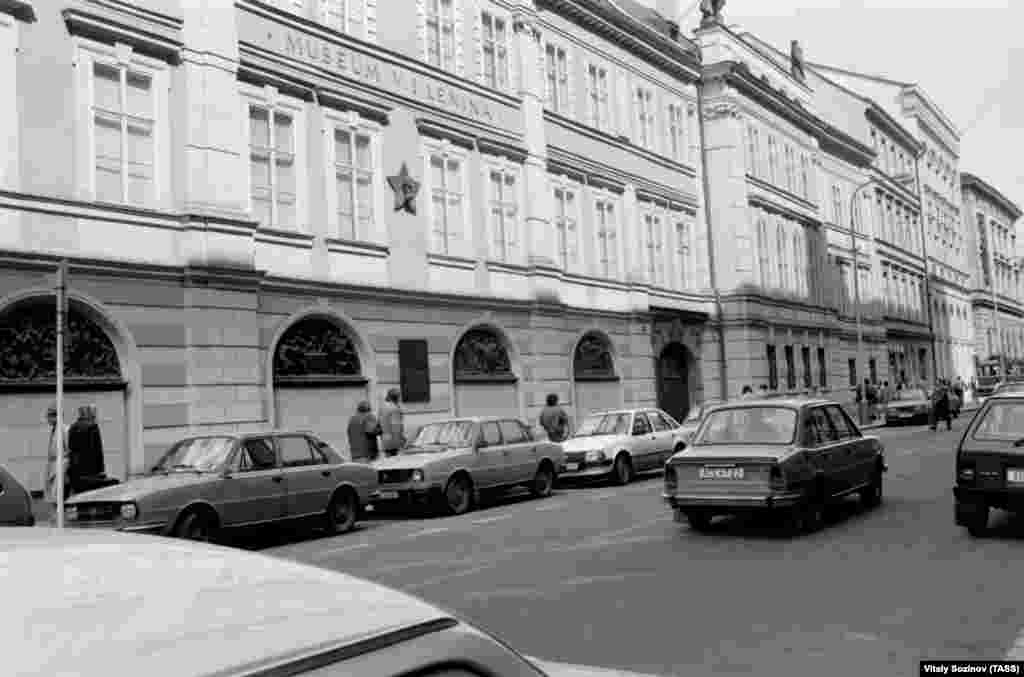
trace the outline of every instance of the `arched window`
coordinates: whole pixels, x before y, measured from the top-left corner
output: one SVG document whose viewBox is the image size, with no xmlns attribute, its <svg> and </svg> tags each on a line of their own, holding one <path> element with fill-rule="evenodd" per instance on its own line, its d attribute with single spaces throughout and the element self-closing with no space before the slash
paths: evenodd
<svg viewBox="0 0 1024 677">
<path fill-rule="evenodd" d="M 274 358 L 274 381 L 280 383 L 298 382 L 331 383 L 341 382 L 366 383 L 362 374 L 362 367 L 356 346 L 352 338 L 333 321 L 320 317 L 311 317 L 299 321 L 289 328 L 281 338 L 276 348 Z"/>
<path fill-rule="evenodd" d="M 616 379 L 610 343 L 605 335 L 593 332 L 585 335 L 577 344 L 574 352 L 573 365 L 574 377 L 577 381 L 584 380 L 611 380 Z"/>
<path fill-rule="evenodd" d="M 504 343 L 496 332 L 488 328 L 481 327 L 469 330 L 461 338 L 455 350 L 453 367 L 456 382 L 465 381 L 513 381 L 517 379 L 512 371 L 508 351 Z"/>
<path fill-rule="evenodd" d="M 41 300 L 16 305 L 0 317 L 0 384 L 9 387 L 53 384 L 56 379 L 56 305 L 53 299 Z M 67 316 L 65 343 L 64 376 L 68 385 L 74 387 L 78 382 L 92 389 L 105 386 L 122 387 L 121 369 L 115 348 L 107 334 L 88 317 L 72 301 Z"/>
</svg>

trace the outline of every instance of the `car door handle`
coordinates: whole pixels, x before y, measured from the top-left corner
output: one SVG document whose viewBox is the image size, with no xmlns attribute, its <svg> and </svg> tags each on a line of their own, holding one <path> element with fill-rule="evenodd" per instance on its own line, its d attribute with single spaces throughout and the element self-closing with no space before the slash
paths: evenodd
<svg viewBox="0 0 1024 677">
<path fill-rule="evenodd" d="M 330 470 L 324 470 L 320 472 L 323 477 L 330 477 L 332 473 L 331 472 Z"/>
<path fill-rule="evenodd" d="M 283 475 L 279 475 L 271 478 L 275 483 L 281 483 L 284 479 Z"/>
</svg>

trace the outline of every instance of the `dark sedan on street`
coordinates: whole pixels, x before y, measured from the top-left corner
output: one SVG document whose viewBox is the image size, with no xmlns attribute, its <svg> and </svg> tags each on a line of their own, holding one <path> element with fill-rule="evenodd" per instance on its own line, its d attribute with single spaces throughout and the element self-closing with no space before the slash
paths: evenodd
<svg viewBox="0 0 1024 677">
<path fill-rule="evenodd" d="M 692 444 L 672 457 L 666 466 L 664 497 L 675 513 L 676 521 L 686 521 L 697 531 L 707 530 L 715 516 L 781 510 L 795 533 L 820 529 L 827 506 L 856 493 L 868 508 L 881 504 L 885 453 L 877 437 L 863 435 L 838 402 L 826 400 L 798 398 L 748 400 L 713 407 L 707 414 Z"/>
<path fill-rule="evenodd" d="M 32 499 L 30 493 L 7 470 L 0 466 L 0 526 L 33 526 L 35 522 Z"/>
<path fill-rule="evenodd" d="M 66 525 L 81 528 L 102 528 L 167 535 L 202 541 L 214 540 L 222 529 L 311 519 L 319 522 L 332 534 L 352 530 L 359 512 L 377 487 L 377 472 L 365 464 L 347 462 L 327 444 L 309 433 L 280 431 L 263 433 L 211 435 L 187 438 L 175 443 L 146 475 L 109 487 L 75 495 L 65 505 Z"/>
<path fill-rule="evenodd" d="M 969 423 L 959 443 L 956 454 L 956 482 L 953 489 L 955 500 L 955 523 L 966 528 L 971 536 L 980 537 L 987 533 L 991 507 L 1016 512 L 1024 512 L 1024 391 L 994 395 L 988 398 Z"/>
</svg>

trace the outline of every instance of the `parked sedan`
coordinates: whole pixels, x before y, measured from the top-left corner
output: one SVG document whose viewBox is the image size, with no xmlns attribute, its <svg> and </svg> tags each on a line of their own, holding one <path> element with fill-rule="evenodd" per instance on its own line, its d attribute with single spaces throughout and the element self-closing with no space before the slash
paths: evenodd
<svg viewBox="0 0 1024 677">
<path fill-rule="evenodd" d="M 241 550 L 120 533 L 88 533 L 39 529 L 0 529 L 0 599 L 4 599 L 4 674 L 24 677 L 142 675 L 148 677 L 304 675 L 322 677 L 416 675 L 420 677 L 630 677 L 632 673 L 549 662 L 523 656 L 498 639 L 446 611 L 404 593 L 345 574 Z"/>
<path fill-rule="evenodd" d="M 719 402 L 707 402 L 703 404 L 691 407 L 685 419 L 680 426 L 680 431 L 682 435 L 682 439 L 685 444 L 689 444 L 698 429 L 703 417 L 712 406 Z"/>
<path fill-rule="evenodd" d="M 563 478 L 609 478 L 618 484 L 628 484 L 637 472 L 660 470 L 670 455 L 685 448 L 684 433 L 677 421 L 660 409 L 630 409 L 595 413 L 586 417 L 573 435 L 562 443 L 566 456 L 566 471 Z"/>
<path fill-rule="evenodd" d="M 930 419 L 932 408 L 930 393 L 923 389 L 913 388 L 911 389 L 904 389 L 897 394 L 897 398 L 886 404 L 885 409 L 886 424 L 893 423 L 926 422 Z"/>
<path fill-rule="evenodd" d="M 955 523 L 966 528 L 971 536 L 980 537 L 986 534 L 991 507 L 1021 513 L 1024 509 L 1024 392 L 1014 392 L 990 396 L 971 420 L 958 445 L 956 455 L 956 483 L 953 490 L 955 498 Z"/>
<path fill-rule="evenodd" d="M 752 400 L 720 405 L 709 411 L 694 441 L 683 453 L 675 454 L 666 467 L 664 497 L 675 513 L 676 522 L 686 520 L 695 530 L 707 530 L 715 516 L 755 511 L 783 510 L 794 532 L 811 531 L 821 527 L 826 506 L 856 492 L 869 508 L 881 503 L 883 474 L 885 468 L 882 443 L 875 437 L 863 435 L 841 406 L 834 401 L 801 398 Z"/>
<path fill-rule="evenodd" d="M 7 470 L 0 466 L 0 526 L 33 526 L 35 522 L 32 499 L 30 493 Z"/>
<path fill-rule="evenodd" d="M 334 449 L 309 433 L 274 432 L 253 434 L 200 436 L 183 439 L 171 447 L 147 475 L 117 485 L 76 495 L 66 503 L 65 518 L 69 526 L 85 528 L 98 527 L 171 535 L 196 540 L 213 540 L 221 529 L 297 520 L 309 518 L 322 523 L 333 534 L 353 529 L 359 511 L 376 489 L 376 472 L 366 464 L 346 462 Z"/>
<path fill-rule="evenodd" d="M 564 463 L 564 454 L 560 445 L 537 437 L 527 425 L 515 418 L 479 417 L 444 420 L 428 424 L 421 428 L 411 445 L 396 456 L 379 460 L 373 465 L 378 473 L 380 489 L 374 497 L 374 504 L 399 501 L 405 504 L 436 505 L 453 514 L 462 514 L 472 509 L 481 490 L 526 486 L 537 497 L 550 496 L 556 478 Z"/>
</svg>

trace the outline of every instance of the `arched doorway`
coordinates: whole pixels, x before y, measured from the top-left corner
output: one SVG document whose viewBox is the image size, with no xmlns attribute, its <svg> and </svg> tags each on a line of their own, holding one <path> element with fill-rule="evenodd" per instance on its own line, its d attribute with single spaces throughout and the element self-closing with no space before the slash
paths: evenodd
<svg viewBox="0 0 1024 677">
<path fill-rule="evenodd" d="M 589 331 L 576 344 L 573 355 L 573 370 L 574 398 L 577 422 L 592 412 L 618 408 L 622 406 L 623 395 L 620 379 L 616 373 L 611 342 L 605 334 L 597 331 Z"/>
<path fill-rule="evenodd" d="M 331 317 L 311 316 L 297 321 L 286 330 L 274 348 L 273 369 L 275 423 L 280 429 L 311 430 L 342 453 L 348 451 L 346 424 L 360 401 L 369 399 L 368 382 L 355 340 L 350 332 Z"/>
<path fill-rule="evenodd" d="M 690 408 L 691 398 L 690 369 L 693 359 L 689 349 L 681 343 L 671 342 L 663 349 L 657 361 L 656 372 L 659 407 L 668 413 L 679 421 L 683 421 Z"/>
<path fill-rule="evenodd" d="M 45 419 L 46 408 L 56 401 L 56 311 L 54 298 L 43 296 L 15 303 L 0 314 L 0 440 L 0 462 L 30 491 L 43 491 L 49 432 Z M 77 418 L 78 407 L 85 405 L 95 405 L 103 443 L 105 470 L 109 476 L 124 479 L 128 473 L 125 397 L 126 384 L 116 349 L 111 338 L 76 301 L 70 300 L 68 309 L 65 340 L 63 416 L 67 426 Z"/>
<path fill-rule="evenodd" d="M 518 416 L 519 412 L 517 388 L 517 378 L 513 370 L 508 348 L 503 336 L 490 327 L 475 327 L 465 332 L 459 340 L 453 352 L 454 411 L 457 416 L 493 415 Z"/>
</svg>

